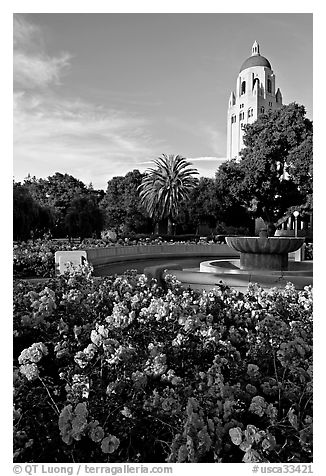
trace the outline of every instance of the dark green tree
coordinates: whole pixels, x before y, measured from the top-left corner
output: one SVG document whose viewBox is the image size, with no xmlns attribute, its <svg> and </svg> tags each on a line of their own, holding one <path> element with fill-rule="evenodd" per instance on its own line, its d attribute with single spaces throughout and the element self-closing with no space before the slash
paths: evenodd
<svg viewBox="0 0 326 476">
<path fill-rule="evenodd" d="M 155 168 L 149 168 L 146 172 L 139 189 L 139 194 L 141 203 L 151 218 L 157 223 L 166 218 L 168 223 L 167 234 L 173 234 L 173 225 L 176 221 L 180 210 L 180 202 L 189 200 L 191 190 L 197 185 L 198 179 L 194 176 L 199 173 L 196 169 L 192 168 L 190 163 L 183 157 L 179 155 L 168 155 L 164 154 L 154 161 Z"/>
<path fill-rule="evenodd" d="M 230 193 L 238 203 L 247 208 L 255 218 L 261 217 L 269 228 L 269 233 L 273 233 L 278 223 L 291 207 L 302 205 L 306 200 L 306 192 L 298 185 L 301 180 L 310 180 L 309 173 L 310 166 L 303 168 L 300 180 L 298 179 L 298 168 L 295 164 L 295 155 L 312 134 L 312 122 L 305 117 L 305 107 L 293 103 L 275 111 L 261 115 L 254 123 L 245 126 L 244 147 L 240 154 L 240 159 L 238 163 L 233 161 L 224 168 L 232 172 L 233 177 L 232 184 L 229 179 Z M 303 161 L 308 159 L 303 152 L 301 156 Z"/>
<path fill-rule="evenodd" d="M 53 217 L 50 208 L 39 204 L 32 196 L 27 188 L 19 183 L 13 183 L 13 236 L 15 240 L 25 240 L 33 237 L 37 237 L 41 236 L 50 229 L 53 223 Z"/>
<path fill-rule="evenodd" d="M 198 182 L 198 183 L 191 191 L 189 195 L 189 199 L 181 203 L 178 219 L 178 223 L 184 228 L 186 232 L 198 233 L 200 225 L 208 225 L 209 229 L 214 229 L 219 218 L 221 210 L 221 204 L 217 192 L 214 179 L 205 177 L 201 177 Z"/>
<path fill-rule="evenodd" d="M 123 176 L 117 176 L 108 181 L 107 189 L 104 197 L 100 204 L 101 208 L 104 213 L 105 227 L 114 229 L 121 232 L 135 232 L 137 233 L 150 231 L 151 227 L 150 220 L 146 217 L 140 204 L 138 191 L 137 190 L 142 181 L 143 175 L 136 169 Z"/>
<path fill-rule="evenodd" d="M 309 134 L 305 140 L 297 147 L 290 151 L 287 163 L 286 172 L 291 176 L 293 181 L 296 185 L 298 190 L 302 197 L 302 202 L 296 209 L 300 211 L 300 215 L 304 217 L 312 213 L 313 209 L 313 139 L 312 134 Z"/>
<path fill-rule="evenodd" d="M 85 195 L 83 196 L 76 196 L 69 207 L 65 216 L 65 224 L 69 237 L 78 237 L 83 238 L 95 236 L 99 237 L 103 224 L 103 217 L 100 209 L 94 198 Z"/>
<path fill-rule="evenodd" d="M 98 203 L 102 197 L 101 191 L 94 190 L 92 186 L 86 187 L 84 183 L 71 175 L 57 172 L 46 179 L 41 178 L 39 179 L 30 176 L 25 179 L 24 184 L 28 189 L 33 198 L 42 206 L 50 208 L 54 217 L 53 227 L 52 231 L 55 236 L 66 236 L 67 233 L 65 217 L 69 207 L 70 207 L 74 198 L 82 196 L 92 197 Z"/>
</svg>

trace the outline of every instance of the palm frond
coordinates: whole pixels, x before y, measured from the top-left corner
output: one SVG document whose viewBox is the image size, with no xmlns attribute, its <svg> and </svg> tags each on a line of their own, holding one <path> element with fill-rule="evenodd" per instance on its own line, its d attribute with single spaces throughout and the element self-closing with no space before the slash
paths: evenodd
<svg viewBox="0 0 326 476">
<path fill-rule="evenodd" d="M 196 185 L 199 180 L 195 177 L 198 173 L 185 158 L 179 155 L 171 155 L 163 154 L 152 162 L 156 167 L 151 167 L 146 170 L 141 184 L 138 188 L 141 203 L 152 218 L 159 219 L 166 217 L 177 218 L 179 207 L 179 203 L 189 197 L 191 191 Z"/>
</svg>

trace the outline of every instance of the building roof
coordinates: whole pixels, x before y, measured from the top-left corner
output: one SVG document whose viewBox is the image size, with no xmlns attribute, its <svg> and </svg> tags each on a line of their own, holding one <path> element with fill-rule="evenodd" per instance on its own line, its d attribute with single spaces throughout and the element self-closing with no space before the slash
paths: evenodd
<svg viewBox="0 0 326 476">
<path fill-rule="evenodd" d="M 267 68 L 271 69 L 271 65 L 269 61 L 263 56 L 257 54 L 249 57 L 245 60 L 241 67 L 239 72 L 240 72 L 248 68 L 258 66 L 269 67 Z"/>
</svg>

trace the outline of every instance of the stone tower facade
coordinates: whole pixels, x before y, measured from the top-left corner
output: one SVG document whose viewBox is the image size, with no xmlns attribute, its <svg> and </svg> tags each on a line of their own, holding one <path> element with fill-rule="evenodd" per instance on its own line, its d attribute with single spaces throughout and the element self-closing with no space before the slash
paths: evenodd
<svg viewBox="0 0 326 476">
<path fill-rule="evenodd" d="M 256 120 L 260 114 L 279 109 L 282 105 L 282 95 L 279 87 L 276 91 L 275 76 L 272 70 L 270 62 L 264 57 L 260 55 L 259 44 L 255 41 L 252 47 L 252 53 L 250 57 L 246 59 L 242 65 L 237 79 L 235 92 L 231 92 L 228 105 L 227 124 L 227 159 L 239 158 L 239 152 L 244 147 L 243 142 L 243 126 Z"/>
</svg>

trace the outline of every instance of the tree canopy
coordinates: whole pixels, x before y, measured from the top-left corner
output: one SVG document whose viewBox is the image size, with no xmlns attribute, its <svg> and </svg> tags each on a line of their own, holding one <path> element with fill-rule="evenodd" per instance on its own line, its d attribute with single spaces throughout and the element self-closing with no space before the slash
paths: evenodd
<svg viewBox="0 0 326 476">
<path fill-rule="evenodd" d="M 13 236 L 15 240 L 25 240 L 31 237 L 31 236 L 36 237 L 45 233 L 53 226 L 53 217 L 50 208 L 40 204 L 40 203 L 33 198 L 27 187 L 18 183 L 14 183 L 13 190 Z"/>
<path fill-rule="evenodd" d="M 79 237 L 82 239 L 86 237 L 90 237 L 94 235 L 99 237 L 102 229 L 103 219 L 102 214 L 94 198 L 86 196 L 76 196 L 72 201 L 65 216 L 65 223 L 69 236 L 74 237 Z"/>
<path fill-rule="evenodd" d="M 67 233 L 66 223 L 65 219 L 68 209 L 71 205 L 74 199 L 78 197 L 85 196 L 92 198 L 97 204 L 103 196 L 100 191 L 94 190 L 92 186 L 86 187 L 84 183 L 71 175 L 57 172 L 45 179 L 28 176 L 23 183 L 24 187 L 28 190 L 33 199 L 40 205 L 50 210 L 53 218 L 53 222 L 52 231 L 55 236 L 65 236 Z"/>
<path fill-rule="evenodd" d="M 244 147 L 240 153 L 240 162 L 230 161 L 223 165 L 218 180 L 229 188 L 229 196 L 233 196 L 240 204 L 248 209 L 254 217 L 259 217 L 272 227 L 276 226 L 278 222 L 291 208 L 304 206 L 307 200 L 307 193 L 312 195 L 312 122 L 305 117 L 305 107 L 292 103 L 276 111 L 261 115 L 254 123 L 245 126 Z"/>
<path fill-rule="evenodd" d="M 107 189 L 104 197 L 100 205 L 104 213 L 105 226 L 121 232 L 136 232 L 136 233 L 149 231 L 150 227 L 149 220 L 144 215 L 139 199 L 138 188 L 142 181 L 144 175 L 139 172 L 140 171 L 136 169 L 123 176 L 117 176 L 108 181 Z"/>
</svg>

